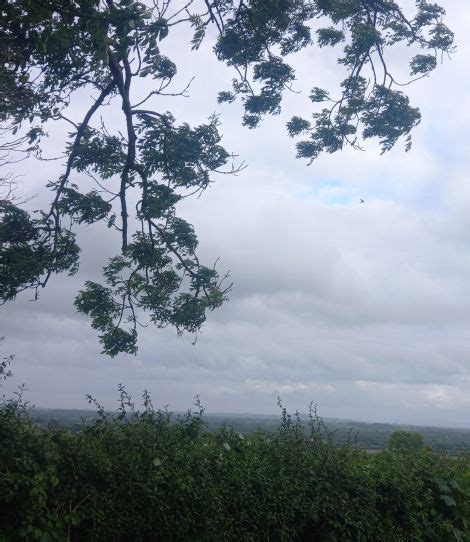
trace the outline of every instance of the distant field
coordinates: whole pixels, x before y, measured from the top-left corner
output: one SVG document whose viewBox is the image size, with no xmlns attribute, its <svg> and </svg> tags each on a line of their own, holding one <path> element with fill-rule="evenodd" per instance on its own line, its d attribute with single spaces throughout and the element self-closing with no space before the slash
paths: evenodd
<svg viewBox="0 0 470 542">
<path fill-rule="evenodd" d="M 355 443 L 360 447 L 372 450 L 379 450 L 386 447 L 388 438 L 392 432 L 399 430 L 413 431 L 422 435 L 426 443 L 431 446 L 433 450 L 454 454 L 460 451 L 470 452 L 470 429 L 464 429 L 371 423 L 334 419 L 325 419 L 324 422 L 327 428 L 332 434 L 333 444 L 340 446 L 350 442 Z M 270 432 L 275 431 L 279 426 L 281 420 L 278 416 L 268 415 L 206 414 L 204 416 L 209 429 L 214 429 L 224 425 L 231 427 L 237 432 L 244 434 L 252 433 L 257 431 Z M 35 408 L 29 413 L 36 424 L 43 427 L 52 426 L 80 430 L 83 423 L 88 424 L 96 417 L 96 413 L 90 410 L 44 409 Z"/>
</svg>

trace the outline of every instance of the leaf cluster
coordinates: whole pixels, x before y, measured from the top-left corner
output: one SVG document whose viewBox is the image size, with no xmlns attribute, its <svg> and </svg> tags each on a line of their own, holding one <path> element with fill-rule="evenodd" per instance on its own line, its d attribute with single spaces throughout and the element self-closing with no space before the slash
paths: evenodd
<svg viewBox="0 0 470 542">
<path fill-rule="evenodd" d="M 27 212 L 13 205 L 7 205 L 0 208 L 0 215 L 2 219 L 0 223 L 0 301 L 4 302 L 14 298 L 21 290 L 33 287 L 37 288 L 40 284 L 41 276 L 49 277 L 53 273 L 60 273 L 67 270 L 72 275 L 78 270 L 79 248 L 75 241 L 74 233 L 66 229 L 60 229 L 53 241 L 44 242 L 44 237 L 52 226 L 49 220 L 43 216 L 37 219 L 32 219 Z"/>
</svg>

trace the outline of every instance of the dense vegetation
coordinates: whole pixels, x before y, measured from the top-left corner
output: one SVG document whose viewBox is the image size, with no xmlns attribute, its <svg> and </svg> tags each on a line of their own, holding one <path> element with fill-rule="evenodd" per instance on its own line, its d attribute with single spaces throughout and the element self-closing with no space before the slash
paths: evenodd
<svg viewBox="0 0 470 542">
<path fill-rule="evenodd" d="M 111 540 L 197 540 L 206 541 L 235 540 L 408 541 L 413 540 L 470 541 L 470 460 L 468 456 L 450 457 L 434 453 L 412 435 L 397 435 L 389 449 L 370 456 L 351 444 L 339 448 L 333 445 L 330 436 L 315 413 L 311 411 L 308 431 L 298 416 L 290 417 L 283 408 L 279 431 L 243 436 L 226 427 L 211 431 L 206 430 L 202 407 L 174 421 L 168 412 L 154 409 L 148 395 L 144 393 L 144 409 L 137 412 L 125 390 L 121 388 L 121 407 L 118 415 L 111 417 L 98 405 L 98 415 L 94 422 L 77 432 L 54 428 L 40 429 L 33 424 L 20 400 L 3 402 L 0 413 L 0 540 Z"/>
</svg>

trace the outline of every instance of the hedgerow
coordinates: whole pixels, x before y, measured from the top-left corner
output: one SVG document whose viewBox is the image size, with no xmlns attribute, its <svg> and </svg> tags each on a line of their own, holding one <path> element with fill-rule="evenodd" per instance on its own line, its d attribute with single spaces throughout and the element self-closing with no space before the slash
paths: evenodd
<svg viewBox="0 0 470 542">
<path fill-rule="evenodd" d="M 120 387 L 121 407 L 117 415 L 109 415 L 98 405 L 97 419 L 77 433 L 57 428 L 42 429 L 34 426 L 20 400 L 4 402 L 0 410 L 0 540 L 79 541 L 275 541 L 280 540 L 319 541 L 470 541 L 470 462 L 468 456 L 456 458 L 434 453 L 424 446 L 418 449 L 393 448 L 371 456 L 351 444 L 337 449 L 315 411 L 311 411 L 308 429 L 298 415 L 291 417 L 283 408 L 278 432 L 241 435 L 226 427 L 211 432 L 206 429 L 202 407 L 176 418 L 165 410 L 154 409 L 149 396 L 145 392 L 142 411 L 136 411 L 125 389 Z"/>
</svg>

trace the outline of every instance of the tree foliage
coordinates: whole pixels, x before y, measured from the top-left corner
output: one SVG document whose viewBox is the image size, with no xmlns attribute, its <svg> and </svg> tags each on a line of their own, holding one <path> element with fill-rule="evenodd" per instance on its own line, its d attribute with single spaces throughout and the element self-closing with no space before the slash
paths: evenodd
<svg viewBox="0 0 470 542">
<path fill-rule="evenodd" d="M 207 312 L 221 306 L 231 286 L 215 267 L 201 264 L 197 256 L 197 238 L 192 226 L 176 214 L 176 206 L 183 198 L 203 192 L 217 172 L 238 172 L 232 156 L 223 148 L 216 115 L 200 126 L 192 126 L 159 109 L 159 97 L 184 93 L 171 87 L 177 68 L 166 40 L 177 26 L 187 30 L 189 49 L 202 47 L 206 33 L 216 33 L 215 56 L 234 72 L 233 86 L 219 91 L 218 102 L 241 101 L 244 111 L 242 124 L 255 129 L 265 115 L 279 114 L 283 95 L 295 79 L 295 71 L 288 62 L 290 55 L 311 47 L 342 47 L 338 60 L 346 75 L 336 96 L 315 86 L 309 96 L 315 107 L 309 120 L 296 115 L 287 124 L 289 136 L 298 137 L 297 156 L 313 161 L 321 152 L 335 152 L 347 145 L 359 148 L 363 139 L 378 138 L 384 152 L 405 136 L 408 150 L 411 130 L 420 120 L 419 110 L 412 105 L 386 63 L 387 50 L 397 45 L 413 46 L 414 54 L 410 61 L 410 80 L 427 76 L 436 66 L 441 55 L 452 51 L 453 34 L 443 23 L 444 10 L 436 4 L 418 0 L 414 14 L 408 15 L 396 1 L 384 0 L 155 0 L 145 3 L 129 0 L 2 0 L 0 14 L 0 123 L 23 136 L 40 157 L 41 139 L 56 122 L 68 122 L 73 129 L 66 146 L 64 172 L 47 184 L 52 193 L 51 206 L 32 216 L 7 199 L 0 207 L 0 299 L 7 302 L 23 290 L 44 288 L 53 273 L 77 272 L 80 250 L 76 241 L 75 225 L 103 222 L 121 237 L 121 251 L 105 265 L 102 283 L 89 281 L 74 301 L 79 312 L 89 315 L 106 353 L 136 352 L 138 316 L 144 310 L 158 327 L 172 325 L 179 331 L 196 332 L 204 322 Z M 110 131 L 99 120 L 101 109 L 115 100 L 120 104 L 123 130 Z M 86 88 L 94 97 L 80 120 L 69 119 L 69 106 L 79 103 L 78 91 Z M 134 96 L 140 77 L 153 81 L 153 88 L 145 98 L 136 103 Z M 91 192 L 79 187 L 87 174 L 96 185 Z"/>
<path fill-rule="evenodd" d="M 411 453 L 415 453 L 425 448 L 425 444 L 422 435 L 414 432 L 408 431 L 394 431 L 390 436 L 388 440 L 387 447 L 390 450 L 397 452 Z"/>
</svg>

